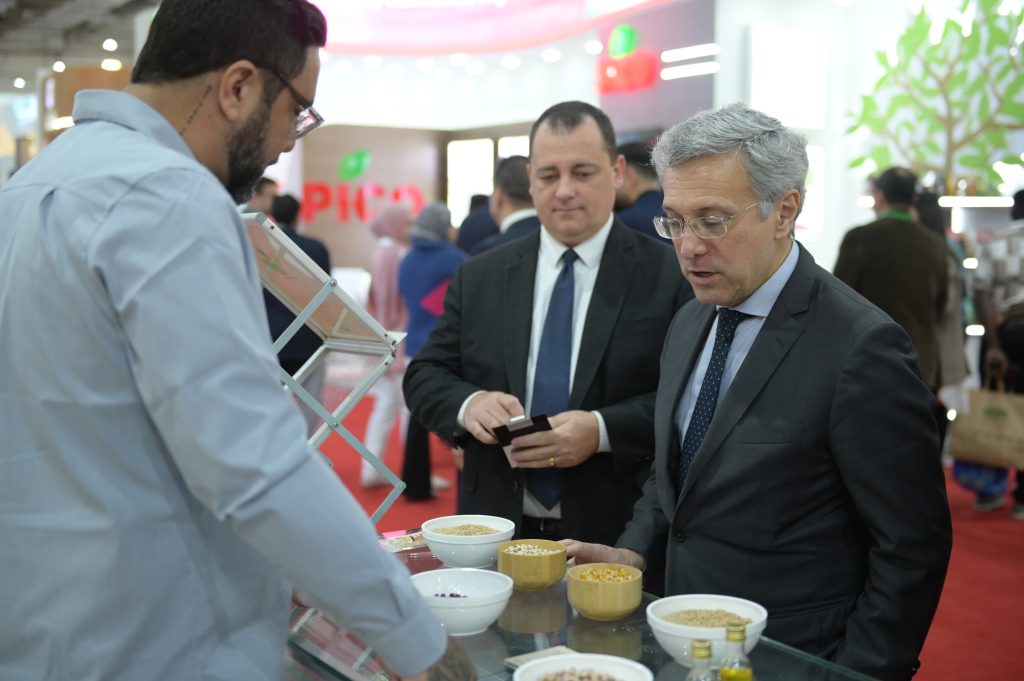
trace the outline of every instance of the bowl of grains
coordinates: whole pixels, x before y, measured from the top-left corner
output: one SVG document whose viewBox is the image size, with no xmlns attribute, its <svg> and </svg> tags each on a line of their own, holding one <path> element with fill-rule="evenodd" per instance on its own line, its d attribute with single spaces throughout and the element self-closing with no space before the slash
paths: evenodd
<svg viewBox="0 0 1024 681">
<path fill-rule="evenodd" d="M 513 676 L 513 681 L 653 681 L 653 676 L 650 670 L 642 664 L 611 655 L 573 653 L 575 654 L 554 655 L 530 661 L 517 668 Z"/>
<path fill-rule="evenodd" d="M 433 570 L 412 575 L 412 581 L 419 592 L 429 605 L 449 634 L 453 636 L 467 636 L 483 632 L 499 617 L 505 608 L 513 591 L 512 580 L 508 576 L 489 570 L 466 568 L 450 568 Z"/>
<path fill-rule="evenodd" d="M 726 625 L 733 622 L 744 624 L 746 629 L 744 651 L 748 653 L 755 646 L 766 626 L 767 610 L 755 602 L 735 597 L 706 594 L 690 594 L 661 598 L 651 603 L 646 610 L 648 624 L 660 645 L 681 665 L 690 666 L 690 651 L 693 640 L 706 640 L 711 642 L 712 666 L 718 665 L 725 647 Z"/>
<path fill-rule="evenodd" d="M 560 542 L 540 539 L 524 539 L 504 542 L 499 545 L 497 560 L 498 571 L 511 577 L 517 590 L 526 591 L 537 591 L 549 588 L 562 580 L 566 571 L 566 549 Z"/>
<path fill-rule="evenodd" d="M 500 517 L 484 515 L 454 515 L 430 519 L 424 522 L 421 530 L 427 545 L 437 558 L 449 567 L 487 568 L 495 564 L 499 545 L 510 539 L 516 527 L 512 521 Z"/>
<path fill-rule="evenodd" d="M 627 565 L 608 563 L 589 563 L 574 566 L 567 571 L 567 593 L 568 601 L 579 614 L 589 619 L 601 621 L 611 621 L 620 619 L 633 612 L 640 605 L 642 594 L 642 572 L 636 568 Z"/>
</svg>

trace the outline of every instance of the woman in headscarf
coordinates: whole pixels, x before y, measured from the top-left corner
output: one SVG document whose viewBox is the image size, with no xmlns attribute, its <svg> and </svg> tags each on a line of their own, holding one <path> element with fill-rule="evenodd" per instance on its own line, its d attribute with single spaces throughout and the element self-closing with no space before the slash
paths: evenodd
<svg viewBox="0 0 1024 681">
<path fill-rule="evenodd" d="M 407 317 L 405 305 L 398 291 L 398 275 L 399 265 L 408 248 L 412 218 L 411 210 L 401 205 L 388 205 L 372 219 L 369 226 L 377 240 L 370 271 L 371 281 L 368 296 L 368 311 L 386 330 L 397 331 L 405 328 Z M 374 405 L 368 421 L 364 442 L 367 448 L 380 459 L 384 456 L 390 434 L 399 415 L 406 416 L 401 386 L 405 365 L 405 354 L 400 343 L 395 361 L 373 387 Z M 360 483 L 365 488 L 386 484 L 387 480 L 364 459 L 361 466 Z M 403 418 L 401 433 L 405 431 Z"/>
</svg>

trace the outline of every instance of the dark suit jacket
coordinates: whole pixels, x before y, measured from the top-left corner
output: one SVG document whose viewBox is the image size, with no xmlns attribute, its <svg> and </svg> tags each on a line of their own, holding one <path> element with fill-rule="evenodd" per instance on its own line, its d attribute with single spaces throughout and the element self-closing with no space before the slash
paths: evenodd
<svg viewBox="0 0 1024 681">
<path fill-rule="evenodd" d="M 323 343 L 322 339 L 313 331 L 307 327 L 302 327 L 285 345 L 278 354 L 279 364 L 290 374 L 295 374 Z M 271 336 L 274 341 L 291 325 L 296 316 L 272 294 L 264 289 L 263 293 Z M 331 267 L 327 248 L 321 241 L 300 234 L 283 224 L 280 226 L 283 232 L 326 272 L 330 273 Z"/>
<path fill-rule="evenodd" d="M 535 216 L 530 216 L 511 224 L 506 231 L 491 236 L 477 243 L 471 251 L 471 255 L 477 255 L 501 245 L 528 235 L 536 231 L 540 228 L 540 220 Z"/>
<path fill-rule="evenodd" d="M 906 329 L 917 352 L 922 376 L 929 387 L 935 390 L 941 385 L 941 357 L 938 341 L 938 328 L 945 309 L 948 286 L 948 248 L 942 240 L 917 223 L 901 219 L 884 217 L 876 221 L 849 231 L 843 239 L 834 271 L 834 275 L 880 308 Z"/>
<path fill-rule="evenodd" d="M 609 543 L 619 535 L 648 476 L 653 454 L 653 407 L 658 378 L 658 355 L 674 312 L 693 295 L 671 250 L 614 222 L 608 238 L 586 318 L 570 402 L 570 409 L 599 410 L 606 424 L 612 453 L 598 453 L 577 467 L 565 469 L 561 502 L 563 532 L 574 538 Z M 449 286 L 443 315 L 420 353 L 408 368 L 404 379 L 405 397 L 413 416 L 431 430 L 449 439 L 456 438 L 457 414 L 466 398 L 477 390 L 503 390 L 525 401 L 535 274 L 540 231 L 464 262 Z M 462 476 L 461 511 L 497 515 L 521 522 L 524 487 L 524 471 L 511 468 L 499 446 L 487 446 L 466 435 L 465 467 Z"/>
<path fill-rule="evenodd" d="M 630 206 L 617 212 L 616 216 L 629 227 L 660 241 L 671 243 L 671 241 L 658 235 L 653 223 L 653 217 L 663 214 L 664 193 L 660 191 L 651 191 L 643 194 Z"/>
<path fill-rule="evenodd" d="M 715 307 L 692 301 L 676 315 L 666 341 L 655 416 L 656 454 L 654 469 L 632 519 L 617 544 L 643 553 L 667 539 L 666 593 L 722 593 L 761 602 L 770 613 L 765 635 L 881 679 L 906 681 L 929 628 L 942 588 L 951 547 L 951 528 L 935 422 L 929 410 L 929 391 L 918 376 L 913 349 L 904 330 L 878 309 L 816 265 L 802 248 L 797 266 L 770 313 L 727 393 L 723 396 L 678 498 L 674 487 L 680 451 L 675 415 L 680 395 L 699 356 L 714 317 Z"/>
<path fill-rule="evenodd" d="M 477 243 L 499 233 L 499 227 L 491 216 L 487 204 L 472 210 L 461 224 L 456 237 L 457 241 L 456 245 L 468 254 Z"/>
</svg>

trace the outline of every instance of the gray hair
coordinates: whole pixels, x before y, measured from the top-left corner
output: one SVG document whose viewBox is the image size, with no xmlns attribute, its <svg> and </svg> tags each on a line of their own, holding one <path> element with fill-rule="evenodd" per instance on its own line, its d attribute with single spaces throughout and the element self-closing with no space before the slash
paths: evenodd
<svg viewBox="0 0 1024 681">
<path fill-rule="evenodd" d="M 797 216 L 803 207 L 808 163 L 806 148 L 807 142 L 804 136 L 783 126 L 778 120 L 741 103 L 734 103 L 713 111 L 704 111 L 681 123 L 676 124 L 661 136 L 652 152 L 652 161 L 661 182 L 669 169 L 699 157 L 734 153 L 746 171 L 751 188 L 759 202 L 762 220 L 767 218 L 774 202 L 793 189 L 798 190 L 800 201 Z"/>
</svg>

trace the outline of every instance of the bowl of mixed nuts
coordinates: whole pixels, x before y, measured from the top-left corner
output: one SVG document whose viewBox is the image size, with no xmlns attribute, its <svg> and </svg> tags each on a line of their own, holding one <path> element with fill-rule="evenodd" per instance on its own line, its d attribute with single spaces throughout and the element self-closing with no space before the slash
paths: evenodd
<svg viewBox="0 0 1024 681">
<path fill-rule="evenodd" d="M 540 539 L 521 539 L 504 542 L 498 546 L 497 563 L 498 571 L 512 578 L 515 589 L 523 591 L 537 591 L 549 588 L 558 583 L 564 578 L 566 570 L 566 548 L 558 542 Z"/>
</svg>

